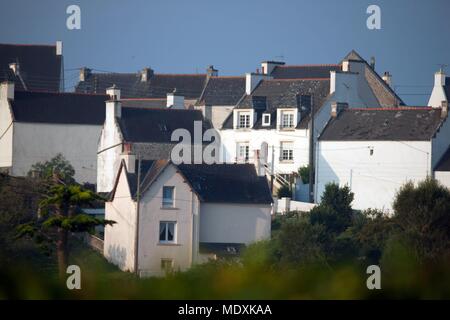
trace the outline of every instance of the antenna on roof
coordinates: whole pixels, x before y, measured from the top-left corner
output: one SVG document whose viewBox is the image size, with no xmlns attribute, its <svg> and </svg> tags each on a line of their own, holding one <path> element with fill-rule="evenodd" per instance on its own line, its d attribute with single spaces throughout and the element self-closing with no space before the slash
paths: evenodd
<svg viewBox="0 0 450 320">
<path fill-rule="evenodd" d="M 444 69 L 449 65 L 445 64 L 437 64 L 440 68 L 439 72 L 442 73 L 444 73 Z"/>
</svg>

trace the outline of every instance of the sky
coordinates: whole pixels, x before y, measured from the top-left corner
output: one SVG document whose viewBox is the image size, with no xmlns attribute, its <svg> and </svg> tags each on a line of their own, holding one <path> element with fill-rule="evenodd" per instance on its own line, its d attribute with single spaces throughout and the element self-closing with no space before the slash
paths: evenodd
<svg viewBox="0 0 450 320">
<path fill-rule="evenodd" d="M 63 47 L 66 91 L 72 90 L 78 76 L 78 68 L 85 66 L 98 70 L 118 72 L 136 72 L 144 67 L 150 67 L 158 73 L 204 73 L 207 65 L 215 65 L 221 75 L 239 75 L 257 70 L 262 60 L 282 60 L 289 64 L 338 64 L 344 56 L 354 48 L 367 62 L 374 55 L 377 73 L 390 72 L 393 76 L 394 89 L 408 105 L 425 105 L 431 92 L 434 74 L 439 68 L 439 64 L 450 64 L 450 17 L 450 1 L 446 0 L 368 0 L 262 0 L 256 1 L 246 0 L 146 0 L 88 0 L 84 1 L 66 0 L 0 0 L 0 43 L 54 44 L 56 40 L 63 40 Z M 78 5 L 81 10 L 81 30 L 69 30 L 65 24 L 69 15 L 65 12 L 69 5 Z M 381 10 L 381 30 L 368 30 L 366 23 L 370 15 L 366 11 L 369 5 L 378 5 Z M 450 66 L 446 72 L 450 76 Z"/>
</svg>

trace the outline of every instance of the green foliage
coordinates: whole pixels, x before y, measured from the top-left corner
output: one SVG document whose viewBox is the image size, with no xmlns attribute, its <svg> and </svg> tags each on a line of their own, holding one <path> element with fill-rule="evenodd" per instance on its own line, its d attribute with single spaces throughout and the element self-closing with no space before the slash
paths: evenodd
<svg viewBox="0 0 450 320">
<path fill-rule="evenodd" d="M 352 223 L 353 212 L 351 205 L 354 195 L 347 186 L 340 188 L 336 183 L 326 184 L 324 193 L 322 196 L 320 205 L 316 206 L 311 212 L 310 220 L 312 224 L 320 224 L 324 226 L 328 232 L 340 233 L 346 230 Z"/>
<path fill-rule="evenodd" d="M 412 247 L 419 259 L 437 259 L 444 255 L 448 255 L 450 251 L 450 191 L 433 179 L 427 178 L 416 186 L 412 183 L 405 184 L 399 191 L 393 206 L 395 213 L 395 220 L 404 235 L 408 246 Z"/>
<path fill-rule="evenodd" d="M 301 178 L 303 183 L 305 184 L 309 184 L 309 180 L 310 170 L 309 165 L 305 165 L 307 166 L 303 166 L 298 169 L 298 173 Z"/>
<path fill-rule="evenodd" d="M 292 193 L 290 188 L 289 187 L 289 186 L 284 185 L 280 187 L 277 192 L 277 197 L 281 199 L 282 198 L 286 197 L 290 198 L 292 197 Z"/>
<path fill-rule="evenodd" d="M 74 168 L 70 163 L 63 155 L 59 153 L 55 157 L 48 161 L 43 162 L 39 162 L 33 165 L 28 173 L 28 176 L 32 177 L 38 177 L 42 179 L 47 180 L 51 179 L 54 173 L 58 174 L 61 180 L 68 184 L 71 184 L 75 182 L 74 178 L 75 172 Z"/>
</svg>

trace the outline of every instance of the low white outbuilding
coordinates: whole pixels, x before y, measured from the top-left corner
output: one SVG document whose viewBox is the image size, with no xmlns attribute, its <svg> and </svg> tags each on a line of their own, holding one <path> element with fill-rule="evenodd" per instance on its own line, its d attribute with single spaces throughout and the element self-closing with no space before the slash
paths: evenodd
<svg viewBox="0 0 450 320">
<path fill-rule="evenodd" d="M 338 112 L 329 122 L 319 138 L 317 148 L 315 200 L 319 202 L 326 185 L 331 182 L 349 186 L 354 194 L 353 209 L 362 209 L 372 208 L 391 211 L 395 196 L 401 186 L 409 181 L 418 182 L 433 174 L 433 170 L 450 145 L 450 123 L 447 119 L 448 105 L 444 102 L 441 108 L 419 107 L 407 107 L 376 109 L 345 109 Z"/>
<path fill-rule="evenodd" d="M 139 165 L 129 165 L 135 159 L 131 155 L 122 161 L 119 170 L 111 196 L 105 207 L 105 218 L 118 222 L 105 228 L 104 256 L 111 262 L 126 271 L 136 272 L 141 276 L 159 276 L 170 270 L 185 270 L 194 264 L 219 256 L 238 254 L 240 249 L 248 243 L 270 238 L 272 201 L 267 179 L 257 176 L 254 166 L 249 164 L 175 165 L 166 160 L 148 161 L 141 161 L 141 175 L 142 179 L 138 179 Z"/>
</svg>

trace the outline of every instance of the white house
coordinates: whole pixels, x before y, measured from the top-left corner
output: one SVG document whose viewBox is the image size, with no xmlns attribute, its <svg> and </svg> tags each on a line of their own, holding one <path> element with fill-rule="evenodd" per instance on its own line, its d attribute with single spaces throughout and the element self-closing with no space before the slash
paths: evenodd
<svg viewBox="0 0 450 320">
<path fill-rule="evenodd" d="M 137 273 L 141 276 L 159 276 L 170 270 L 185 270 L 194 264 L 223 255 L 237 255 L 240 249 L 247 244 L 270 237 L 272 200 L 267 181 L 264 177 L 257 176 L 254 166 L 249 164 L 175 165 L 166 160 L 148 161 L 141 161 L 141 179 L 138 179 L 136 157 L 129 153 L 121 163 L 115 184 L 105 208 L 106 214 L 105 218 L 116 221 L 114 225 L 105 227 L 104 255 L 111 262 L 118 265 L 120 269 Z"/>
<path fill-rule="evenodd" d="M 49 160 L 60 153 L 71 163 L 75 170 L 75 179 L 81 183 L 96 183 L 97 144 L 105 117 L 105 105 L 106 95 L 101 95 L 14 90 L 14 82 L 2 82 L 0 90 L 0 169 L 14 176 L 23 176 L 27 174 L 33 164 Z"/>
<path fill-rule="evenodd" d="M 331 105 L 337 102 L 345 102 L 351 107 L 385 107 L 389 105 L 403 105 L 401 99 L 397 97 L 389 85 L 390 78 L 382 79 L 369 64 L 353 51 L 338 65 L 316 65 L 288 66 L 283 63 L 266 61 L 262 63 L 263 73 L 246 74 L 246 94 L 238 103 L 224 123 L 220 131 L 223 148 L 223 156 L 226 162 L 254 162 L 260 170 L 273 171 L 277 177 L 282 177 L 286 182 L 301 167 L 309 164 L 309 151 L 311 110 L 314 114 L 314 141 L 330 118 L 329 111 Z"/>
<path fill-rule="evenodd" d="M 114 86 L 106 90 L 110 98 L 106 103 L 106 118 L 98 141 L 97 160 L 98 171 L 97 176 L 97 191 L 107 193 L 112 190 L 121 160 L 121 155 L 131 152 L 140 156 L 142 160 L 148 160 L 169 159 L 171 150 L 177 142 L 171 141 L 171 135 L 175 129 L 187 129 L 193 138 L 195 122 L 200 122 L 200 134 L 211 126 L 204 121 L 201 111 L 184 109 L 184 98 L 172 92 L 167 95 L 165 108 L 160 106 L 161 101 L 142 99 L 135 100 L 130 98 L 121 100 L 121 90 Z"/>
<path fill-rule="evenodd" d="M 422 107 L 366 108 L 357 109 L 345 108 L 341 110 L 332 110 L 332 117 L 319 137 L 316 152 L 316 180 L 315 201 L 319 202 L 327 183 L 333 182 L 350 187 L 355 196 L 352 208 L 361 209 L 373 208 L 390 211 L 397 191 L 407 181 L 417 182 L 433 175 L 433 170 L 443 157 L 450 144 L 450 123 L 447 119 L 448 109 L 448 104 L 444 102 L 440 108 Z"/>
</svg>

